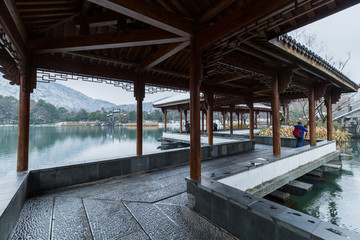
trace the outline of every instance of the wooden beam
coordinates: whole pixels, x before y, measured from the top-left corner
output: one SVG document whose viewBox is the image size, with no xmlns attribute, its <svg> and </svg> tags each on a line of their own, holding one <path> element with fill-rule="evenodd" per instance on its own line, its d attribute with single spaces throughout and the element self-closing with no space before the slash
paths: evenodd
<svg viewBox="0 0 360 240">
<path fill-rule="evenodd" d="M 80 17 L 82 16 L 77 16 L 74 18 L 74 22 L 75 26 L 79 26 L 82 22 L 86 22 L 89 26 L 90 27 L 106 26 L 111 25 L 116 25 L 118 20 L 124 17 L 120 14 L 112 11 L 108 11 L 106 12 L 101 13 L 97 14 L 94 14 L 86 16 Z"/>
<path fill-rule="evenodd" d="M 18 28 L 11 15 L 11 14 L 4 1 L 0 1 L 0 24 L 3 28 L 4 29 L 6 34 L 14 45 L 18 52 L 21 58 L 26 62 L 26 58 L 27 54 L 25 45 L 21 34 L 18 29 Z"/>
<path fill-rule="evenodd" d="M 249 138 L 250 140 L 254 140 L 254 115 L 253 100 L 251 99 L 248 104 L 249 110 Z"/>
<path fill-rule="evenodd" d="M 152 45 L 179 42 L 183 42 L 185 39 L 159 29 L 142 29 L 140 30 L 134 30 L 123 33 L 107 33 L 72 37 L 61 39 L 41 39 L 30 41 L 28 44 L 28 48 L 34 53 L 49 53 L 69 51 L 82 51 L 100 49 L 117 48 Z"/>
<path fill-rule="evenodd" d="M 213 110 L 214 98 L 214 94 L 211 90 L 206 93 L 207 107 L 207 127 L 208 141 L 208 145 L 211 146 L 213 145 Z"/>
<path fill-rule="evenodd" d="M 273 76 L 275 72 L 273 69 L 267 67 L 262 63 L 251 58 L 232 52 L 227 54 L 222 57 L 221 62 L 235 66 L 249 71 L 258 73 L 270 76 Z"/>
<path fill-rule="evenodd" d="M 136 123 L 137 129 L 136 128 L 137 135 L 136 154 L 138 155 L 142 155 L 142 144 L 143 138 L 142 140 L 143 132 L 143 124 L 142 103 L 145 96 L 145 85 L 139 75 L 137 75 L 137 79 L 134 83 L 134 96 L 137 102 L 137 125 Z"/>
<path fill-rule="evenodd" d="M 200 15 L 196 20 L 197 23 L 201 24 L 205 23 L 213 18 L 228 7 L 236 1 L 237 0 L 222 0 L 216 2 Z"/>
<path fill-rule="evenodd" d="M 91 63 L 87 63 L 76 60 L 60 58 L 45 56 L 33 56 L 33 63 L 35 67 L 40 68 L 53 70 L 76 74 L 80 74 L 94 76 L 109 78 L 120 81 L 125 80 L 133 82 L 137 80 L 137 75 L 135 71 L 115 68 L 97 64 Z M 149 73 L 143 73 L 142 76 L 145 83 L 157 86 L 164 87 L 172 87 L 180 89 L 189 90 L 189 81 L 186 80 L 180 81 L 176 78 L 166 77 Z"/>
<path fill-rule="evenodd" d="M 25 42 L 27 41 L 27 33 L 25 29 L 24 25 L 20 17 L 19 13 L 15 4 L 13 0 L 4 0 L 5 5 L 6 5 L 13 20 L 16 26 L 18 31 L 20 34 L 22 38 L 22 41 Z"/>
<path fill-rule="evenodd" d="M 240 76 L 236 74 L 226 74 L 228 75 L 221 76 L 211 79 L 207 79 L 206 82 L 208 84 L 215 84 L 229 82 L 237 80 L 243 78 L 243 76 Z"/>
<path fill-rule="evenodd" d="M 183 49 L 187 47 L 190 43 L 189 41 L 184 41 L 186 42 L 179 43 L 175 43 L 169 44 L 165 46 L 160 46 L 158 50 L 148 58 L 140 63 L 138 66 L 139 71 L 141 72 L 145 70 L 153 68 L 156 65 L 160 63 L 170 57 L 174 55 Z"/>
<path fill-rule="evenodd" d="M 182 36 L 190 37 L 193 32 L 193 27 L 191 22 L 180 16 L 174 13 L 169 11 L 161 6 L 151 1 L 133 0 L 87 0 L 89 1 L 106 8 L 138 20 L 156 27 L 175 34 Z"/>
<path fill-rule="evenodd" d="M 252 24 L 256 24 L 258 20 L 264 21 L 281 12 L 291 7 L 296 3 L 292 0 L 281 0 L 275 1 L 259 0 L 256 1 L 249 1 L 245 2 L 242 6 L 236 9 L 229 14 L 220 21 L 209 27 L 205 30 L 199 34 L 198 43 L 201 49 L 205 49 L 209 47 L 213 44 L 228 37 L 238 33 L 246 27 Z"/>
<path fill-rule="evenodd" d="M 331 90 L 329 87 L 326 96 L 326 102 L 325 100 L 327 111 L 327 139 L 328 141 L 332 141 L 333 130 L 332 113 L 332 107 L 331 94 Z"/>
</svg>

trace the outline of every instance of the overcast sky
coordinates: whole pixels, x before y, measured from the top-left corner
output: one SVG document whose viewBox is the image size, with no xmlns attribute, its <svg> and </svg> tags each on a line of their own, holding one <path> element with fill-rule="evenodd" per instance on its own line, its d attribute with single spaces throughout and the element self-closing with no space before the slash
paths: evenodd
<svg viewBox="0 0 360 240">
<path fill-rule="evenodd" d="M 351 58 L 347 64 L 343 71 L 350 79 L 357 83 L 360 83 L 360 4 L 357 5 L 304 27 L 306 33 L 315 33 L 318 41 L 323 43 L 325 47 L 327 55 L 335 56 L 335 59 L 346 61 L 347 57 L 347 53 L 351 52 Z M 70 81 L 66 82 L 58 81 L 58 82 L 81 92 L 95 99 L 102 99 L 117 104 L 124 104 L 135 103 L 135 99 L 132 92 L 127 92 L 123 89 L 106 84 L 92 83 L 77 81 Z M 144 101 L 147 102 L 173 95 L 178 93 L 170 92 L 163 93 L 147 94 Z M 325 51 L 321 52 L 324 56 Z"/>
</svg>

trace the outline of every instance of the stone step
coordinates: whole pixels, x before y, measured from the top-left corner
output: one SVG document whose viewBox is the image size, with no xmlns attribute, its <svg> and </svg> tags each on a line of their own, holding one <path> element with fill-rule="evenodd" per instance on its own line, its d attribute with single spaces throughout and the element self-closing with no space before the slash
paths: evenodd
<svg viewBox="0 0 360 240">
<path fill-rule="evenodd" d="M 290 194 L 288 193 L 277 190 L 269 194 L 270 197 L 284 201 L 284 202 L 289 200 L 290 198 Z"/>
<path fill-rule="evenodd" d="M 322 177 L 323 176 L 323 172 L 318 170 L 314 170 L 312 171 L 307 173 L 306 175 L 308 175 L 316 177 Z"/>
<path fill-rule="evenodd" d="M 342 165 L 342 160 L 332 160 L 327 163 L 331 163 L 330 164 Z"/>
<path fill-rule="evenodd" d="M 353 159 L 352 155 L 347 154 L 343 153 L 341 153 L 339 157 L 341 161 L 342 160 L 352 160 Z"/>
<path fill-rule="evenodd" d="M 325 172 L 333 172 L 340 171 L 342 167 L 342 165 L 327 163 L 323 165 L 318 168 L 320 171 Z"/>
<path fill-rule="evenodd" d="M 284 186 L 279 189 L 280 190 L 284 192 L 285 192 L 299 196 L 302 196 L 309 192 L 312 189 L 313 185 L 308 183 L 302 182 L 297 180 L 293 180 Z"/>
</svg>

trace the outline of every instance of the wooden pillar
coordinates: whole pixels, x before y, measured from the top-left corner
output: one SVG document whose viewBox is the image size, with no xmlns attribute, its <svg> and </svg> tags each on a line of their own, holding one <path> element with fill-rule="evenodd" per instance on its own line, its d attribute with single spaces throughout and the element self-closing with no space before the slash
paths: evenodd
<svg viewBox="0 0 360 240">
<path fill-rule="evenodd" d="M 309 118 L 310 136 L 310 145 L 312 146 L 316 146 L 316 128 L 315 109 L 315 98 L 314 89 L 312 86 L 309 91 Z"/>
<path fill-rule="evenodd" d="M 231 108 L 230 110 L 230 133 L 232 136 L 233 132 L 233 112 Z"/>
<path fill-rule="evenodd" d="M 273 121 L 273 115 L 271 111 L 270 113 L 270 125 L 272 125 Z"/>
<path fill-rule="evenodd" d="M 168 131 L 167 130 L 167 124 L 166 126 L 167 122 L 167 109 L 163 109 L 164 119 L 164 132 Z"/>
<path fill-rule="evenodd" d="M 20 77 L 19 112 L 18 133 L 18 139 L 17 162 L 17 172 L 28 170 L 28 161 L 29 143 L 30 113 L 30 93 L 27 91 L 25 86 L 26 82 L 25 78 Z"/>
<path fill-rule="evenodd" d="M 201 57 L 201 53 L 196 45 L 196 38 L 192 36 L 191 40 L 190 53 L 190 121 L 191 125 L 190 130 L 190 178 L 193 180 L 201 180 L 201 156 L 200 121 L 200 89 L 201 67 L 201 63 L 202 59 Z"/>
<path fill-rule="evenodd" d="M 145 87 L 144 83 L 138 74 L 137 81 L 134 82 L 134 95 L 137 101 L 137 125 L 136 123 L 137 129 L 137 135 L 136 154 L 138 155 L 142 155 L 142 144 L 143 128 L 142 121 L 143 123 L 142 110 L 142 103 L 145 96 Z"/>
<path fill-rule="evenodd" d="M 269 124 L 269 112 L 265 112 L 267 113 L 267 127 Z"/>
<path fill-rule="evenodd" d="M 286 108 L 285 104 L 281 107 L 283 107 L 283 110 L 284 122 L 283 121 L 284 125 L 285 125 L 287 121 L 286 116 Z"/>
<path fill-rule="evenodd" d="M 208 141 L 208 145 L 211 146 L 213 145 L 213 92 L 211 91 L 209 91 L 207 95 L 207 101 L 208 105 L 207 112 L 207 127 Z"/>
<path fill-rule="evenodd" d="M 280 156 L 281 154 L 281 142 L 280 131 L 280 127 L 279 98 L 279 80 L 278 75 L 280 74 L 277 74 L 274 78 L 272 92 L 272 103 L 273 123 L 273 155 L 276 156 Z"/>
<path fill-rule="evenodd" d="M 223 111 L 222 116 L 223 114 L 223 130 L 226 131 L 226 111 Z"/>
<path fill-rule="evenodd" d="M 290 125 L 289 111 L 289 103 L 286 104 L 287 120 L 287 125 Z"/>
<path fill-rule="evenodd" d="M 187 115 L 187 110 L 184 110 L 185 124 L 188 120 Z"/>
<path fill-rule="evenodd" d="M 203 109 L 202 111 L 202 133 L 204 133 L 204 114 L 205 116 Z"/>
<path fill-rule="evenodd" d="M 243 118 L 244 113 L 245 112 L 241 111 L 241 129 L 243 129 L 244 117 Z"/>
<path fill-rule="evenodd" d="M 330 141 L 332 140 L 332 131 L 333 127 L 332 120 L 332 103 L 331 94 L 331 90 L 329 89 L 326 95 L 326 101 L 325 101 L 327 109 L 327 140 Z"/>
<path fill-rule="evenodd" d="M 249 136 L 250 140 L 254 140 L 254 113 L 253 106 L 253 102 L 252 98 L 249 102 L 249 130 L 250 128 Z"/>
<path fill-rule="evenodd" d="M 180 134 L 182 134 L 182 110 L 180 106 L 179 110 L 180 116 Z"/>
<path fill-rule="evenodd" d="M 237 121 L 238 119 L 237 124 L 239 130 L 240 128 L 240 118 L 239 114 L 240 116 L 239 112 L 235 113 L 237 114 Z"/>
<path fill-rule="evenodd" d="M 255 111 L 255 129 L 259 128 L 258 127 L 258 111 Z"/>
</svg>

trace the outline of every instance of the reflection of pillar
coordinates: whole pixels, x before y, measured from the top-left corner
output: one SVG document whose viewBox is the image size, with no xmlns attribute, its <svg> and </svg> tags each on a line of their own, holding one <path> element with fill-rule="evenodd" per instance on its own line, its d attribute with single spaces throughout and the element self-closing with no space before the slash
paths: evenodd
<svg viewBox="0 0 360 240">
<path fill-rule="evenodd" d="M 225 132 L 226 128 L 226 111 L 225 111 L 221 114 L 223 114 L 223 129 Z"/>
<path fill-rule="evenodd" d="M 237 124 L 239 130 L 240 128 L 240 118 L 239 114 L 240 116 L 239 112 L 235 113 L 237 114 L 237 121 L 238 119 Z"/>
<path fill-rule="evenodd" d="M 244 117 L 243 116 L 244 112 L 242 110 L 241 113 L 241 129 L 243 129 Z"/>
<path fill-rule="evenodd" d="M 211 146 L 213 145 L 213 92 L 211 91 L 209 91 L 207 95 L 208 108 L 207 109 L 207 127 L 208 141 L 208 145 Z"/>
<path fill-rule="evenodd" d="M 143 119 L 142 114 L 142 103 L 145 96 L 145 86 L 143 81 L 138 76 L 137 81 L 134 82 L 134 95 L 137 101 L 137 135 L 136 154 L 138 155 L 142 155 L 142 136 L 143 128 L 142 123 Z"/>
<path fill-rule="evenodd" d="M 202 133 L 204 133 L 204 111 L 202 111 Z"/>
<path fill-rule="evenodd" d="M 19 111 L 18 134 L 18 140 L 17 163 L 17 171 L 24 171 L 28 170 L 28 162 L 29 140 L 29 130 L 30 124 L 29 126 L 30 110 L 30 93 L 27 91 L 25 86 L 26 82 L 25 78 L 20 77 L 20 86 L 19 93 L 20 91 L 19 100 Z"/>
<path fill-rule="evenodd" d="M 167 109 L 163 109 L 164 119 L 164 132 L 168 131 L 167 130 L 167 124 L 166 126 L 167 122 Z"/>
<path fill-rule="evenodd" d="M 280 156 L 281 154 L 281 147 L 280 128 L 280 122 L 279 103 L 279 87 L 278 89 L 279 83 L 278 74 L 277 74 L 274 79 L 273 83 L 272 94 L 272 103 L 273 123 L 273 152 L 274 156 Z"/>
<path fill-rule="evenodd" d="M 315 146 L 316 144 L 316 128 L 315 109 L 315 102 L 314 93 L 314 89 L 315 88 L 311 87 L 309 93 L 309 110 L 310 134 L 310 144 L 311 146 Z"/>
<path fill-rule="evenodd" d="M 191 37 L 190 56 L 190 124 L 190 178 L 193 180 L 201 180 L 201 152 L 200 129 L 200 88 L 201 66 L 201 53 L 196 45 L 196 41 L 195 37 Z"/>
<path fill-rule="evenodd" d="M 233 134 L 233 112 L 231 108 L 230 111 L 230 134 Z"/>
<path fill-rule="evenodd" d="M 254 114 L 253 105 L 253 101 L 252 98 L 249 102 L 249 132 L 250 130 L 249 135 L 250 140 L 253 140 L 254 138 Z"/>
<path fill-rule="evenodd" d="M 179 107 L 180 121 L 180 134 L 182 134 L 182 111 L 181 107 Z"/>
<path fill-rule="evenodd" d="M 329 89 L 326 95 L 326 101 L 325 101 L 327 109 L 327 140 L 331 141 L 332 139 L 332 106 L 331 94 L 331 90 Z"/>
</svg>

